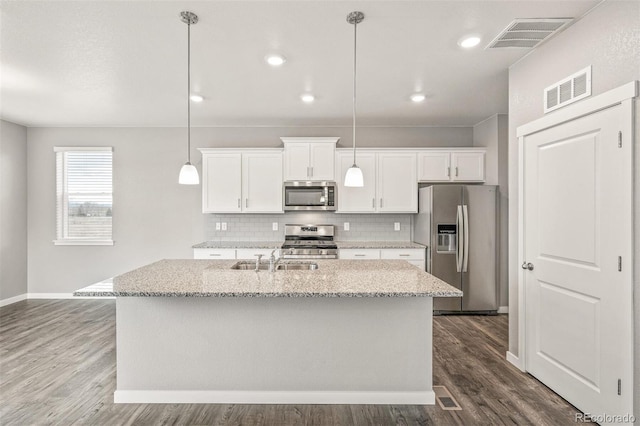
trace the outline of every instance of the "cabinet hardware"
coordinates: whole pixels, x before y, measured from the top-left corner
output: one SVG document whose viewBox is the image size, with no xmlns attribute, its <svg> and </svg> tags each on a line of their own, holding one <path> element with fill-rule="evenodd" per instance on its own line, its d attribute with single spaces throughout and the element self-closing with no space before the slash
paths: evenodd
<svg viewBox="0 0 640 426">
<path fill-rule="evenodd" d="M 622 148 L 622 131 L 619 131 L 618 134 L 618 148 Z"/>
<path fill-rule="evenodd" d="M 209 254 L 209 256 L 221 256 L 221 254 L 217 253 L 213 253 Z"/>
<path fill-rule="evenodd" d="M 620 395 L 621 395 L 621 379 L 618 379 L 617 388 L 617 394 Z"/>
<path fill-rule="evenodd" d="M 447 177 L 450 177 L 451 175 L 451 168 L 449 167 L 447 167 Z"/>
<path fill-rule="evenodd" d="M 457 178 L 458 174 L 458 168 L 456 165 L 455 170 L 455 175 Z"/>
<path fill-rule="evenodd" d="M 384 199 L 380 198 L 380 208 L 384 207 L 383 206 L 383 200 Z"/>
<path fill-rule="evenodd" d="M 410 256 L 410 254 L 399 254 L 399 256 L 404 257 Z"/>
<path fill-rule="evenodd" d="M 620 256 L 618 256 L 618 270 L 619 272 L 622 271 L 622 257 Z"/>
<path fill-rule="evenodd" d="M 356 254 L 353 256 L 358 257 L 363 257 L 366 255 L 364 254 Z"/>
<path fill-rule="evenodd" d="M 375 198 L 373 198 L 372 201 L 372 207 L 375 208 Z"/>
<path fill-rule="evenodd" d="M 245 201 L 245 208 L 248 208 L 248 198 L 246 198 Z"/>
<path fill-rule="evenodd" d="M 237 207 L 240 208 L 241 206 L 241 200 L 239 197 L 237 200 Z"/>
</svg>

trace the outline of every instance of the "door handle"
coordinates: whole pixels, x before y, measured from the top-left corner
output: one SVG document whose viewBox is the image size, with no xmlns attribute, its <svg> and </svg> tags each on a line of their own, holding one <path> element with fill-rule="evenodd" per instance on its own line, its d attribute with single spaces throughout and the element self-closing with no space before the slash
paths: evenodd
<svg viewBox="0 0 640 426">
<path fill-rule="evenodd" d="M 531 271 L 534 270 L 534 265 L 525 261 L 521 266 L 521 268 L 527 270 Z"/>
<path fill-rule="evenodd" d="M 462 213 L 462 206 L 458 204 L 457 208 L 456 227 L 457 234 L 456 249 L 456 271 L 461 273 L 463 256 L 462 236 L 464 227 Z"/>
<path fill-rule="evenodd" d="M 458 174 L 458 168 L 456 165 L 455 170 L 455 175 L 457 178 Z"/>
<path fill-rule="evenodd" d="M 383 206 L 383 200 L 384 199 L 380 198 L 380 208 L 384 207 Z"/>
<path fill-rule="evenodd" d="M 447 177 L 450 177 L 451 175 L 450 170 L 451 172 L 451 168 L 449 167 L 447 167 Z"/>
<path fill-rule="evenodd" d="M 464 237 L 463 258 L 463 263 L 462 272 L 467 272 L 468 267 L 469 249 L 469 228 L 468 213 L 468 209 L 467 205 L 462 205 L 463 217 L 463 227 Z"/>
<path fill-rule="evenodd" d="M 240 208 L 241 206 L 241 200 L 239 197 L 237 200 L 237 207 Z"/>
<path fill-rule="evenodd" d="M 375 208 L 375 198 L 373 198 L 372 201 L 372 207 Z"/>
</svg>

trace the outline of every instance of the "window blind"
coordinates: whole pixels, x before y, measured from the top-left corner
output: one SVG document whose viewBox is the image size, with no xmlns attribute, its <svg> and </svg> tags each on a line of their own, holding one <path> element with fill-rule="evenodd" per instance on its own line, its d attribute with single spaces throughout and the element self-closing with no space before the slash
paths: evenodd
<svg viewBox="0 0 640 426">
<path fill-rule="evenodd" d="M 112 241 L 113 190 L 112 185 L 112 148 L 66 148 L 56 147 L 57 215 L 57 242 L 62 244 L 76 242 L 82 244 L 92 243 L 99 244 Z"/>
</svg>

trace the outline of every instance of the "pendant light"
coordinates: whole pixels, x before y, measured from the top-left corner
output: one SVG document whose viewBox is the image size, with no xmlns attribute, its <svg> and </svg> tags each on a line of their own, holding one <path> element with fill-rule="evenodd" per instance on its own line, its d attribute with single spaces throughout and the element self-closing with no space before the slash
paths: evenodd
<svg viewBox="0 0 640 426">
<path fill-rule="evenodd" d="M 187 136 L 188 144 L 188 160 L 182 167 L 179 174 L 179 184 L 195 185 L 199 184 L 199 177 L 198 172 L 195 166 L 190 163 L 190 151 L 191 153 L 190 142 L 191 131 L 190 124 L 191 121 L 190 116 L 190 107 L 191 103 L 190 94 L 191 91 L 190 86 L 190 28 L 192 24 L 196 24 L 198 21 L 198 16 L 190 11 L 183 11 L 181 14 L 181 21 L 187 24 L 188 30 L 187 64 L 188 71 L 187 82 L 187 102 L 188 106 L 187 110 L 188 116 L 188 132 Z"/>
<path fill-rule="evenodd" d="M 347 23 L 354 25 L 354 46 L 353 69 L 353 165 L 347 170 L 344 181 L 344 185 L 347 187 L 363 187 L 364 183 L 362 170 L 356 165 L 356 75 L 357 29 L 357 24 L 364 20 L 364 14 L 358 10 L 347 14 Z"/>
</svg>

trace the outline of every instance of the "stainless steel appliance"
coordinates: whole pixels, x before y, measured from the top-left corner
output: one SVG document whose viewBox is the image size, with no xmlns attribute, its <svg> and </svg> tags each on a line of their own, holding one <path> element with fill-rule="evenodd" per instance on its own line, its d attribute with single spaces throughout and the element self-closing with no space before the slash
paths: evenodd
<svg viewBox="0 0 640 426">
<path fill-rule="evenodd" d="M 285 241 L 281 248 L 281 257 L 287 259 L 336 259 L 338 251 L 337 246 L 334 241 L 334 233 L 335 229 L 333 225 L 309 225 L 287 224 L 285 227 Z"/>
<path fill-rule="evenodd" d="M 497 187 L 485 185 L 435 185 L 419 189 L 419 213 L 415 215 L 414 228 L 414 241 L 428 246 L 427 253 L 427 271 L 453 286 L 462 290 L 465 295 L 461 298 L 434 298 L 434 311 L 438 313 L 480 312 L 485 313 L 496 313 L 498 305 L 497 266 Z"/>
<path fill-rule="evenodd" d="M 336 186 L 335 182 L 319 181 L 289 181 L 284 183 L 283 189 L 284 211 L 301 210 L 311 210 L 336 211 Z"/>
</svg>

